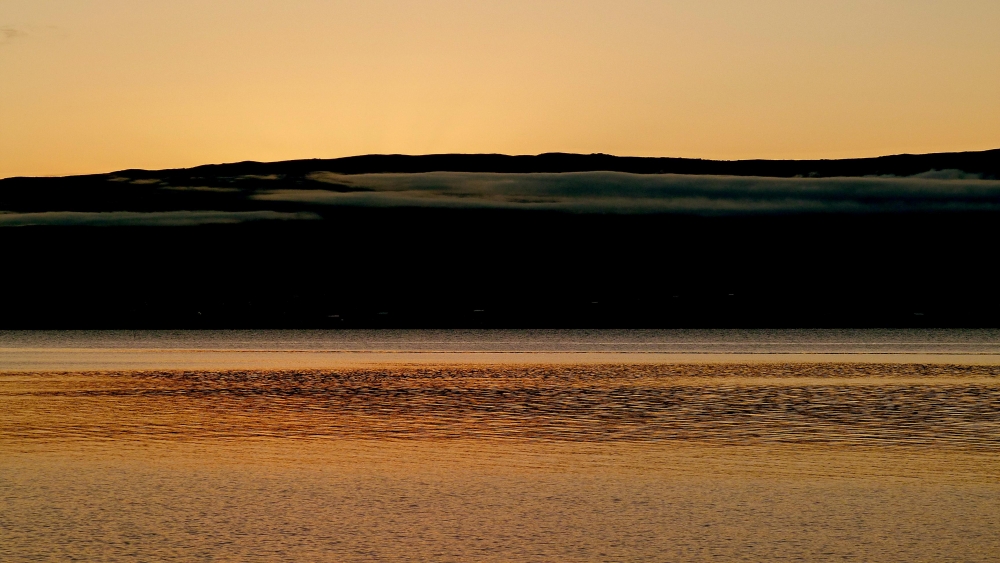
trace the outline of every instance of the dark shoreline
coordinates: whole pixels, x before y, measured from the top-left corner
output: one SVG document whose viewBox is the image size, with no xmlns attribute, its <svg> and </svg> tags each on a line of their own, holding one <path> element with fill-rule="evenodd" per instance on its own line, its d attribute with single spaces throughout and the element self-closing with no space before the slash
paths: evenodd
<svg viewBox="0 0 1000 563">
<path fill-rule="evenodd" d="M 29 227 L 1 229 L 8 273 L 1 284 L 8 299 L 0 319 L 0 328 L 156 328 L 459 327 L 554 328 L 817 327 L 992 327 L 1000 325 L 1000 305 L 991 271 L 997 219 L 993 214 L 951 216 L 682 218 L 424 210 L 371 210 L 346 210 L 321 222 L 259 223 L 189 227 Z"/>
<path fill-rule="evenodd" d="M 991 271 L 999 241 L 1000 201 L 990 191 L 958 212 L 943 206 L 940 211 L 856 213 L 831 212 L 704 215 L 685 213 L 575 213 L 533 209 L 348 206 L 259 198 L 277 188 L 337 192 L 337 185 L 310 180 L 309 171 L 374 172 L 464 171 L 549 172 L 590 170 L 791 176 L 910 174 L 951 168 L 983 178 L 1000 175 L 1000 150 L 973 153 L 909 155 L 839 161 L 755 161 L 729 162 L 555 154 L 521 158 L 498 155 L 367 156 L 342 159 L 217 165 L 171 171 L 128 171 L 88 177 L 0 179 L 0 211 L 16 214 L 131 213 L 140 222 L 146 213 L 272 213 L 313 220 L 265 220 L 180 226 L 99 226 L 51 224 L 0 228 L 0 245 L 4 250 L 2 329 L 137 328 L 457 328 L 1000 327 L 1000 297 Z"/>
</svg>

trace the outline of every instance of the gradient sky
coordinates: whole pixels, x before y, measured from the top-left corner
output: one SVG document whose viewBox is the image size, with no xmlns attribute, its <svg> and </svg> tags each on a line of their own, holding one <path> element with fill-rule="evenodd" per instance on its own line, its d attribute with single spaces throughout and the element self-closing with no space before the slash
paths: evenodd
<svg viewBox="0 0 1000 563">
<path fill-rule="evenodd" d="M 614 0 L 531 1 L 387 0 L 0 0 L 0 177 L 98 172 L 127 168 L 183 167 L 211 162 L 328 157 L 367 153 L 497 152 L 522 154 L 554 151 L 719 158 L 812 158 L 1000 148 L 1000 3 L 995 0 Z"/>
</svg>

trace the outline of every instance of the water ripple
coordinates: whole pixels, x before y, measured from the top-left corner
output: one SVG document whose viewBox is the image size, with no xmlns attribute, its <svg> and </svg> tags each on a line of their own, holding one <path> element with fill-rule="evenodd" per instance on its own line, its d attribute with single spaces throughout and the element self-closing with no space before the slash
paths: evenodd
<svg viewBox="0 0 1000 563">
<path fill-rule="evenodd" d="M 0 435 L 7 444 L 37 441 L 115 439 L 167 441 L 245 437 L 332 439 L 342 438 L 440 439 L 451 438 L 496 439 L 512 438 L 563 441 L 651 441 L 682 440 L 721 444 L 794 443 L 930 446 L 986 451 L 1000 451 L 1000 367 L 846 364 L 575 366 L 507 366 L 390 368 L 323 371 L 144 372 L 89 374 L 10 374 L 0 377 Z"/>
</svg>

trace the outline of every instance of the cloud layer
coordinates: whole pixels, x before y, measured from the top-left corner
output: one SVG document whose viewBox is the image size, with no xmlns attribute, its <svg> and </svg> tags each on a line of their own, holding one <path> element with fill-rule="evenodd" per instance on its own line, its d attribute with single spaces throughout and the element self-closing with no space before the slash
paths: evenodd
<svg viewBox="0 0 1000 563">
<path fill-rule="evenodd" d="M 856 178 L 782 178 L 678 175 L 646 175 L 610 172 L 515 174 L 439 172 L 414 174 L 377 174 L 345 175 L 327 172 L 312 173 L 308 178 L 330 187 L 319 189 L 287 189 L 267 190 L 252 196 L 258 200 L 341 206 L 481 208 L 548 210 L 585 213 L 682 213 L 710 215 L 796 213 L 859 213 L 1000 210 L 1000 181 L 972 179 L 958 171 L 944 171 L 915 177 L 899 178 L 870 177 Z"/>
<path fill-rule="evenodd" d="M 306 212 L 288 213 L 264 210 L 239 212 L 215 211 L 120 212 L 82 212 L 60 211 L 33 213 L 0 213 L 0 227 L 31 226 L 151 226 L 155 227 L 172 226 L 192 226 L 206 224 L 229 224 L 260 220 L 306 220 L 319 219 L 318 215 Z"/>
</svg>

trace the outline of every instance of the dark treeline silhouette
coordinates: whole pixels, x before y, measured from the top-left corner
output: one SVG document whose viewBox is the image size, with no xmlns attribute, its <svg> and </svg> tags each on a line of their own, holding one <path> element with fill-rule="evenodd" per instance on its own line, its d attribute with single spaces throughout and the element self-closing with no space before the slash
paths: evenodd
<svg viewBox="0 0 1000 563">
<path fill-rule="evenodd" d="M 361 207 L 329 206 L 318 211 L 319 219 L 160 227 L 50 224 L 0 227 L 3 256 L 1 328 L 504 327 L 652 327 L 999 326 L 1000 300 L 992 274 L 1000 213 L 991 210 L 923 213 L 728 215 L 566 213 L 540 210 Z M 272 186 L 272 180 L 244 176 L 286 175 L 285 181 L 297 182 L 316 169 L 339 172 L 500 171 L 505 172 L 609 170 L 649 173 L 747 174 L 780 176 L 893 174 L 900 177 L 943 168 L 996 177 L 999 151 L 836 161 L 759 161 L 721 162 L 675 159 L 637 159 L 592 155 L 502 156 L 498 155 L 376 156 L 266 164 L 245 163 L 156 172 L 131 171 L 69 178 L 17 178 L 0 181 L 0 211 L 14 213 L 261 209 L 261 202 L 246 195 Z M 267 210 L 299 212 L 302 206 L 268 201 Z M 221 189 L 171 189 L 178 186 Z"/>
</svg>

